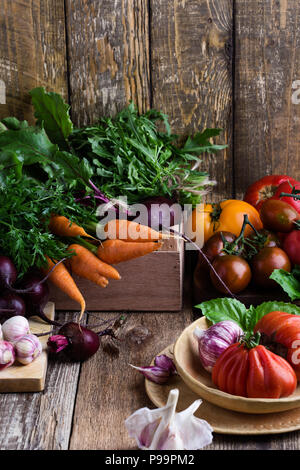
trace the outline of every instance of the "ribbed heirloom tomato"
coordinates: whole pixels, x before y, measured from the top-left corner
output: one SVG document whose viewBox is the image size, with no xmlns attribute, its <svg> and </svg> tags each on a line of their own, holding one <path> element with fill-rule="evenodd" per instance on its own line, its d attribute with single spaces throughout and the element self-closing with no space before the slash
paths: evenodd
<svg viewBox="0 0 300 470">
<path fill-rule="evenodd" d="M 277 349 L 279 345 L 283 346 L 283 352 L 281 347 L 281 352 L 294 369 L 299 381 L 300 379 L 300 316 L 279 311 L 274 311 L 263 316 L 255 326 L 255 332 L 261 332 L 263 338 L 264 344 L 272 346 Z"/>
<path fill-rule="evenodd" d="M 244 219 L 244 214 L 247 214 L 250 221 L 257 230 L 263 229 L 263 226 L 258 211 L 251 205 L 243 201 L 230 199 L 216 204 L 206 204 L 200 205 L 193 211 L 187 224 L 186 231 L 187 235 L 194 239 L 203 240 L 205 243 L 215 232 L 224 231 L 230 232 L 236 236 L 240 234 Z M 247 225 L 244 233 L 245 237 L 249 236 L 253 231 L 251 227 Z"/>
<path fill-rule="evenodd" d="M 212 372 L 212 379 L 214 383 L 221 390 L 230 394 L 252 398 L 277 398 L 289 396 L 293 393 L 297 385 L 297 379 L 294 370 L 286 360 L 270 351 L 261 345 L 250 348 L 242 343 L 235 343 L 226 349 L 217 360 Z"/>
</svg>

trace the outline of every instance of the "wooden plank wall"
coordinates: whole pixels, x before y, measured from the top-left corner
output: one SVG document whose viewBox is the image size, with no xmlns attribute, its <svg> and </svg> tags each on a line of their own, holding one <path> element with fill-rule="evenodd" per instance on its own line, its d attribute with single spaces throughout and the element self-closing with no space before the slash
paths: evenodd
<svg viewBox="0 0 300 470">
<path fill-rule="evenodd" d="M 218 141 L 228 143 L 229 148 L 214 157 L 205 156 L 203 165 L 219 183 L 211 199 L 241 195 L 248 184 L 267 173 L 288 173 L 300 178 L 298 145 L 299 141 L 300 109 L 297 99 L 292 102 L 292 95 L 297 98 L 297 81 L 300 77 L 300 60 L 297 53 L 300 41 L 299 16 L 300 4 L 295 0 L 188 0 L 52 0 L 24 2 L 20 0 L 1 0 L 0 35 L 0 117 L 12 115 L 33 120 L 28 92 L 33 86 L 41 85 L 64 94 L 72 106 L 72 116 L 77 125 L 92 123 L 99 115 L 115 113 L 131 100 L 135 100 L 141 112 L 152 106 L 161 109 L 169 115 L 173 130 L 183 136 L 206 127 L 218 126 L 225 130 Z"/>
</svg>

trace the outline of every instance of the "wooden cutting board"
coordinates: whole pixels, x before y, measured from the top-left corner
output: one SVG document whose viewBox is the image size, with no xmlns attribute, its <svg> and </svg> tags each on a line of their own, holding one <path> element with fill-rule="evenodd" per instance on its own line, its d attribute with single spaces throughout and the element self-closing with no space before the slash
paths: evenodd
<svg viewBox="0 0 300 470">
<path fill-rule="evenodd" d="M 0 393 L 13 392 L 38 392 L 43 390 L 45 385 L 45 380 L 47 368 L 47 357 L 46 346 L 49 335 L 40 337 L 40 340 L 43 346 L 43 353 L 34 361 L 27 365 L 23 365 L 16 363 L 12 366 L 4 370 L 0 371 Z M 30 329 L 33 334 L 41 333 L 51 331 L 52 326 L 35 317 L 29 319 Z M 53 302 L 48 302 L 45 307 L 44 312 L 49 319 L 54 319 L 55 310 Z"/>
</svg>

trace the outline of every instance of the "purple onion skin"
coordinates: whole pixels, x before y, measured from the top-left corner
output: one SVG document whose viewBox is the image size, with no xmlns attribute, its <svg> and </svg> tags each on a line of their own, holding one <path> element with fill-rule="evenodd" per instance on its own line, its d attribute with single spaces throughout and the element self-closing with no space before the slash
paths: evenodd
<svg viewBox="0 0 300 470">
<path fill-rule="evenodd" d="M 148 213 L 148 217 L 146 221 L 140 221 L 145 225 L 147 225 L 152 228 L 156 230 L 160 230 L 164 227 L 168 228 L 180 222 L 180 214 L 176 213 L 175 209 L 169 210 L 166 208 L 167 205 L 169 209 L 173 204 L 177 203 L 173 200 L 160 196 L 154 197 L 148 198 L 142 201 L 141 204 L 143 204 L 147 207 Z M 165 206 L 159 207 L 157 206 L 165 205 Z"/>
<path fill-rule="evenodd" d="M 8 291 L 4 291 L 1 295 L 0 300 L 0 309 L 13 309 L 13 312 L 0 312 L 0 323 L 2 324 L 8 319 L 14 316 L 26 316 L 26 307 L 23 298 L 16 294 L 12 292 Z"/>
<path fill-rule="evenodd" d="M 195 329 L 194 335 L 198 341 L 198 348 L 200 360 L 203 366 L 208 372 L 212 372 L 213 367 L 219 356 L 232 344 L 236 343 L 244 333 L 242 329 L 233 321 L 226 320 L 215 324 L 206 330 Z"/>
<path fill-rule="evenodd" d="M 9 288 L 13 286 L 16 281 L 17 277 L 17 271 L 11 259 L 5 256 L 0 256 L 0 290 Z"/>
<path fill-rule="evenodd" d="M 94 332 L 74 322 L 69 322 L 61 327 L 58 333 L 68 338 L 69 344 L 64 350 L 64 352 L 70 360 L 75 361 L 79 361 L 81 362 L 86 360 L 96 353 L 99 348 L 100 344 L 99 336 Z"/>
</svg>

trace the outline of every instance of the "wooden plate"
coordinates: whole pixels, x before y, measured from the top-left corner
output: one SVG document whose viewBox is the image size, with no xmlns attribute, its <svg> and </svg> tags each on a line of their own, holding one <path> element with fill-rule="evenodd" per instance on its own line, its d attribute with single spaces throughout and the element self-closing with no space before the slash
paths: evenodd
<svg viewBox="0 0 300 470">
<path fill-rule="evenodd" d="M 214 432 L 222 434 L 247 435 L 255 435 L 284 433 L 294 431 L 300 429 L 300 407 L 292 410 L 271 414 L 249 414 L 226 410 L 207 401 L 203 400 L 202 404 L 194 415 L 205 420 L 212 426 Z M 156 407 L 163 407 L 166 403 L 170 389 L 178 388 L 180 393 L 178 402 L 177 411 L 181 411 L 186 408 L 200 396 L 190 389 L 178 375 L 173 377 L 164 385 L 158 385 L 145 379 L 145 385 L 147 394 Z M 165 354 L 173 359 L 173 345 L 171 345 L 159 354 Z"/>
<path fill-rule="evenodd" d="M 214 386 L 211 379 L 211 376 L 201 365 L 198 354 L 198 345 L 196 340 L 193 336 L 193 332 L 196 326 L 204 329 L 208 328 L 208 323 L 203 316 L 187 327 L 179 337 L 174 346 L 174 360 L 178 372 L 183 380 L 188 386 L 192 390 L 202 398 L 214 404 L 230 410 L 247 413 L 271 413 L 280 412 L 300 407 L 300 387 L 299 385 L 294 393 L 288 397 L 277 399 L 267 399 L 263 398 L 259 399 L 241 397 L 232 395 L 221 391 Z"/>
</svg>

